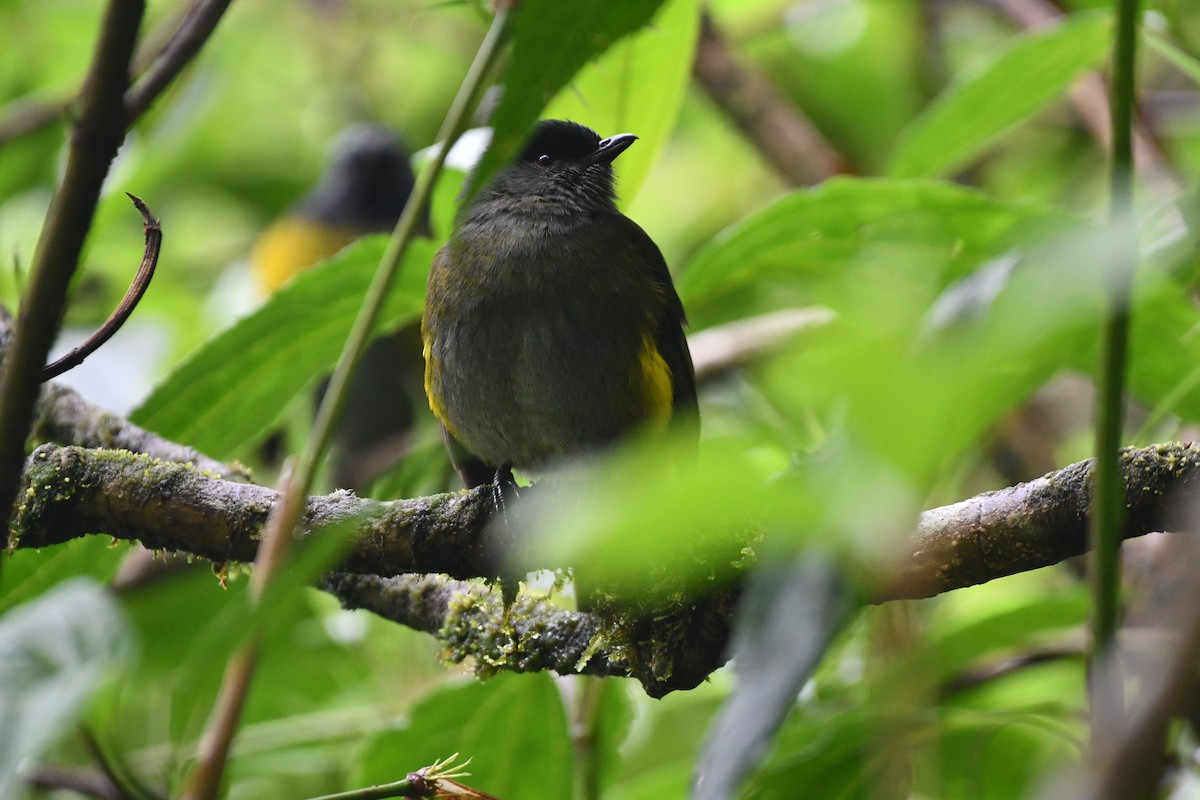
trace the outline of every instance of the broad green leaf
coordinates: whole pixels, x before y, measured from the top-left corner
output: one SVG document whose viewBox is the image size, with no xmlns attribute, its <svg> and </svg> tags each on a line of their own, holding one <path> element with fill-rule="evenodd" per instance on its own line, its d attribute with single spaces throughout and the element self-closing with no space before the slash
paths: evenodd
<svg viewBox="0 0 1200 800">
<path fill-rule="evenodd" d="M 1100 13 L 1079 13 L 1055 28 L 1023 35 L 942 93 L 901 135 L 888 172 L 895 177 L 944 176 L 969 164 L 1010 128 L 1034 114 L 1063 93 L 1080 72 L 1099 63 L 1108 50 L 1111 28 L 1110 16 Z"/>
<path fill-rule="evenodd" d="M 576 3 L 557 0 L 523 0 L 516 4 L 510 24 L 512 41 L 509 65 L 503 79 L 503 96 L 491 120 L 494 132 L 491 143 L 471 177 L 468 196 L 487 183 L 495 170 L 512 159 L 547 104 L 575 75 L 584 64 L 605 51 L 619 40 L 650 22 L 663 0 L 629 0 L 622 2 L 607 0 L 580 0 Z"/>
<path fill-rule="evenodd" d="M 118 607 L 103 588 L 90 580 L 76 579 L 65 583 L 34 601 L 12 609 L 0 619 L 0 732 L 0 797 L 19 796 L 18 770 L 35 762 L 82 713 L 83 707 L 105 676 L 131 652 L 132 640 Z"/>
<path fill-rule="evenodd" d="M 620 41 L 601 56 L 582 68 L 572 81 L 559 92 L 543 113 L 543 117 L 575 120 L 595 129 L 602 137 L 628 131 L 639 136 L 641 140 L 614 163 L 619 177 L 618 188 L 622 201 L 627 205 L 636 194 L 675 122 L 689 81 L 699 26 L 699 0 L 667 0 L 649 25 Z"/>
<path fill-rule="evenodd" d="M 385 246 L 385 236 L 361 239 L 338 255 L 301 274 L 267 301 L 261 308 L 208 341 L 178 366 L 132 416 L 134 421 L 170 439 L 186 443 L 220 460 L 231 457 L 268 432 L 279 420 L 287 403 L 335 364 Z M 409 248 L 396 283 L 380 317 L 379 330 L 392 329 L 419 317 L 423 302 L 425 279 L 436 246 L 426 240 L 415 240 Z"/>
<path fill-rule="evenodd" d="M 718 235 L 696 253 L 675 281 L 694 325 L 700 327 L 730 315 L 731 297 L 740 291 L 760 292 L 778 306 L 780 296 L 807 303 L 822 299 L 821 287 L 855 280 L 847 272 L 869 268 L 881 249 L 906 248 L 919 255 L 899 265 L 909 271 L 902 279 L 930 281 L 935 292 L 951 278 L 965 274 L 985 260 L 997 256 L 1035 233 L 1065 222 L 1066 215 L 1039 207 L 998 201 L 979 192 L 941 182 L 880 179 L 834 179 L 813 190 L 800 190 L 784 196 Z"/>
<path fill-rule="evenodd" d="M 359 769 L 353 771 L 352 784 L 358 787 L 401 780 L 406 774 L 458 752 L 460 763 L 470 757 L 469 776 L 459 781 L 500 798 L 521 798 L 525 800 L 557 800 L 571 796 L 573 757 L 562 702 L 551 678 L 544 673 L 527 675 L 501 674 L 485 682 L 469 681 L 435 691 L 411 710 L 407 724 L 400 730 L 383 733 L 366 744 Z"/>
</svg>

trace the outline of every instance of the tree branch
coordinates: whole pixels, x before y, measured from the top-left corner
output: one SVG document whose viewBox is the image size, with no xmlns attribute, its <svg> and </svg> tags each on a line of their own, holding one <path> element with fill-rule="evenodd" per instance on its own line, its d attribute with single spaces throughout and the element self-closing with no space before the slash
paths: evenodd
<svg viewBox="0 0 1200 800">
<path fill-rule="evenodd" d="M 909 555 L 878 593 L 876 601 L 921 598 L 1050 565 L 1088 551 L 1088 510 L 1091 499 L 1093 460 L 1089 459 L 1050 473 L 1038 479 L 922 513 Z M 1126 521 L 1121 537 L 1126 540 L 1152 532 L 1171 530 L 1172 512 L 1178 503 L 1194 501 L 1200 493 L 1200 445 L 1176 443 L 1122 450 L 1120 465 L 1124 480 Z"/>
<path fill-rule="evenodd" d="M 813 185 L 834 174 L 846 171 L 841 156 L 828 144 L 812 123 L 797 110 L 762 73 L 738 61 L 716 28 L 711 15 L 706 11 L 702 13 L 700 35 L 693 66 L 693 73 L 700 85 L 721 111 L 746 137 L 775 171 L 792 186 Z"/>
<path fill-rule="evenodd" d="M 482 594 L 480 587 L 455 580 L 486 576 L 494 571 L 487 554 L 487 526 L 495 510 L 488 486 L 468 492 L 384 502 L 360 498 L 345 492 L 307 499 L 302 536 L 318 535 L 321 528 L 335 524 L 354 540 L 338 568 L 322 585 L 346 604 L 439 636 L 453 659 L 472 655 L 481 671 L 544 669 L 637 677 L 652 696 L 695 685 L 722 662 L 737 591 L 735 586 L 640 618 L 609 609 L 593 614 L 570 612 L 524 597 L 507 620 L 498 600 Z M 216 562 L 254 560 L 262 527 L 280 493 L 269 488 L 223 480 L 189 467 L 126 452 L 45 445 L 27 461 L 22 503 L 14 516 L 14 548 L 45 547 L 95 533 L 197 555 Z M 876 601 L 925 597 L 1055 563 L 1086 552 L 1092 461 L 1083 461 L 1027 483 L 923 513 L 907 555 L 875 597 Z M 1126 450 L 1122 458 L 1128 511 L 1125 539 L 1170 528 L 1170 508 L 1200 495 L 1200 445 L 1176 444 Z M 449 578 L 406 573 L 445 573 Z"/>
<path fill-rule="evenodd" d="M 63 182 L 51 203 L 31 268 L 31 279 L 21 307 L 15 336 L 0 370 L 0 516 L 5 516 L 16 495 L 31 414 L 39 393 L 39 376 L 62 318 L 68 284 L 75 271 L 108 169 L 124 137 L 123 96 L 129 81 L 129 67 L 144 10 L 143 0 L 110 0 L 82 97 L 82 111 L 72 130 L 70 150 Z"/>
<path fill-rule="evenodd" d="M 230 4 L 231 0 L 196 0 L 174 33 L 135 84 L 125 95 L 125 122 L 130 127 L 153 103 L 196 55 L 213 32 Z"/>
<path fill-rule="evenodd" d="M 43 445 L 29 458 L 24 478 L 25 499 L 13 517 L 14 548 L 40 548 L 99 533 L 157 548 L 183 551 L 215 561 L 252 562 L 264 521 L 280 493 L 267 487 L 226 481 L 189 467 L 127 452 Z M 923 598 L 1053 564 L 1087 552 L 1087 508 L 1090 501 L 1092 460 L 1071 465 L 1033 481 L 924 512 L 904 559 L 877 594 L 876 601 Z M 491 576 L 485 532 L 494 510 L 489 486 L 469 491 L 387 502 L 361 498 L 347 492 L 308 498 L 304 515 L 303 536 L 330 525 L 348 525 L 356 538 L 338 569 L 347 573 L 388 577 L 409 573 L 443 573 L 461 579 Z M 1200 497 L 1200 444 L 1164 444 L 1122 452 L 1128 519 L 1124 539 L 1170 529 L 1172 504 Z"/>
</svg>

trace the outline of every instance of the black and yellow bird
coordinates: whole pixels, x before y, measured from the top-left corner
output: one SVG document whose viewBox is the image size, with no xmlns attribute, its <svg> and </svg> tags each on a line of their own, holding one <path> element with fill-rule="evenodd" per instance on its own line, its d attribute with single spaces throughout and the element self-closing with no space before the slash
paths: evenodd
<svg viewBox="0 0 1200 800">
<path fill-rule="evenodd" d="M 362 235 L 392 231 L 416 182 L 408 152 L 394 132 L 382 126 L 364 123 L 348 127 L 334 142 L 330 162 L 313 190 L 266 229 L 257 242 L 250 257 L 253 276 L 264 295 L 275 291 L 297 273 L 333 255 Z M 351 387 L 343 416 L 333 435 L 330 477 L 335 486 L 360 490 L 402 451 L 421 397 L 421 343 L 414 327 L 375 339 L 365 352 Z"/>
<path fill-rule="evenodd" d="M 684 332 L 685 314 L 662 254 L 650 237 L 615 206 L 613 161 L 638 138 L 629 133 L 603 139 L 585 125 L 553 120 L 539 122 L 519 158 L 500 172 L 465 211 L 462 222 L 431 265 L 422 325 L 425 362 L 425 387 L 432 410 L 442 424 L 458 471 L 469 487 L 501 479 L 511 467 L 536 472 L 569 459 L 601 451 L 637 431 L 663 432 L 674 420 L 698 432 L 694 370 Z"/>
</svg>

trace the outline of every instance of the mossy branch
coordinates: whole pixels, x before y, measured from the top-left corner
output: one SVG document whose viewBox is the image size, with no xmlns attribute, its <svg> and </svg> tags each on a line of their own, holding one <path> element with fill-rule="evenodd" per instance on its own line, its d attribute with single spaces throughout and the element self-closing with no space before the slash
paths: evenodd
<svg viewBox="0 0 1200 800">
<path fill-rule="evenodd" d="M 593 614 L 569 612 L 533 598 L 523 598 L 507 621 L 497 600 L 479 585 L 461 582 L 495 572 L 487 553 L 488 525 L 495 511 L 489 488 L 384 503 L 343 492 L 307 498 L 302 536 L 316 535 L 332 524 L 355 535 L 336 571 L 322 585 L 345 603 L 439 636 L 454 659 L 471 655 L 483 671 L 551 669 L 562 672 L 634 675 L 654 695 L 695 684 L 722 662 L 737 590 L 721 591 L 647 620 L 608 609 Z M 217 562 L 252 562 L 263 526 L 280 492 L 261 486 L 230 481 L 187 465 L 123 451 L 44 445 L 29 458 L 12 527 L 15 548 L 43 548 L 94 533 L 141 542 L 148 547 L 186 552 Z M 1052 564 L 1086 552 L 1092 464 L 1086 460 L 1027 483 L 924 512 L 907 555 L 876 595 L 875 601 L 925 597 Z M 1200 495 L 1200 445 L 1171 444 L 1124 451 L 1121 462 L 1126 486 L 1126 538 L 1171 528 L 1171 509 Z"/>
</svg>

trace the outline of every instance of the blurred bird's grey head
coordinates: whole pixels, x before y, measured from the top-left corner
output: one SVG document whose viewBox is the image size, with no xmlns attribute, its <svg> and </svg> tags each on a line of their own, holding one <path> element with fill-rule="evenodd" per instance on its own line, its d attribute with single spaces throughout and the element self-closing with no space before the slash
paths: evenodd
<svg viewBox="0 0 1200 800">
<path fill-rule="evenodd" d="M 415 180 L 408 151 L 394 132 L 382 126 L 364 123 L 352 126 L 342 131 L 334 141 L 329 164 L 316 187 L 299 205 L 297 210 L 300 215 L 329 224 L 347 226 L 363 232 L 381 232 L 390 230 L 395 224 L 414 185 Z"/>
</svg>

